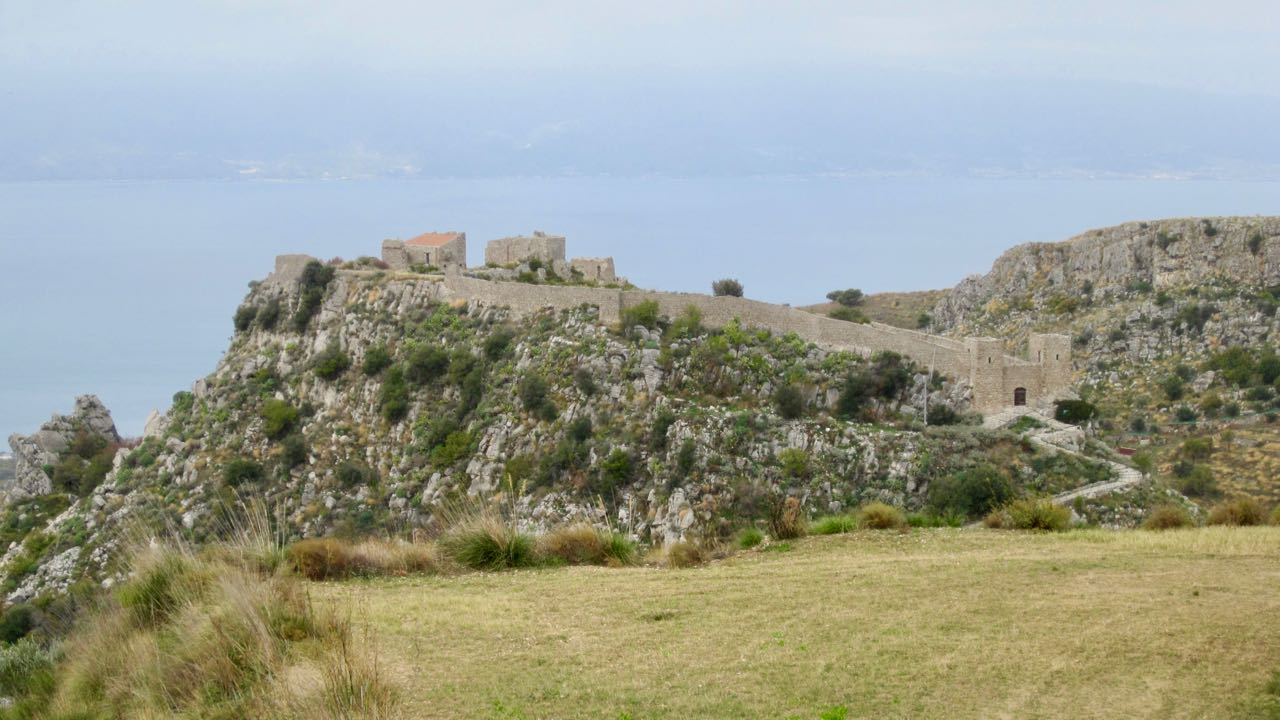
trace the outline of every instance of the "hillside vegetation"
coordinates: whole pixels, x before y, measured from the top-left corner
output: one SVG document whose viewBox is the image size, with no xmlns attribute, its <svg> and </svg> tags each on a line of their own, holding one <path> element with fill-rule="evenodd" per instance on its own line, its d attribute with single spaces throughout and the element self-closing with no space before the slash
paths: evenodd
<svg viewBox="0 0 1280 720">
<path fill-rule="evenodd" d="M 1280 611 L 1280 528 L 1209 528 L 1161 533 L 1084 531 L 1048 535 L 964 530 L 864 532 L 769 545 L 722 562 L 688 570 L 575 568 L 455 577 L 416 577 L 314 585 L 317 598 L 355 609 L 354 622 L 370 630 L 410 718 L 634 718 L 1075 717 L 1079 718 L 1274 717 L 1279 710 L 1280 626 L 1259 620 Z"/>
</svg>

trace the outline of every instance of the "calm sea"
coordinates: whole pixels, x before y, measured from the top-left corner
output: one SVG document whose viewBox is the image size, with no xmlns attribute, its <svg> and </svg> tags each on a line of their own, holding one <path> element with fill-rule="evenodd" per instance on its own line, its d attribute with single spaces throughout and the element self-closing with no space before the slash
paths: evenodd
<svg viewBox="0 0 1280 720">
<path fill-rule="evenodd" d="M 832 288 L 860 287 L 867 291 L 942 288 L 987 268 L 999 253 L 1018 242 L 1063 239 L 1084 230 L 1130 220 L 1189 215 L 1280 214 L 1280 183 L 1123 180 L 822 179 L 572 179 L 0 184 L 0 308 L 0 433 L 29 432 L 52 413 L 69 411 L 75 394 L 98 393 L 113 411 L 122 432 L 137 435 L 150 408 L 166 408 L 171 395 L 213 369 L 231 334 L 231 318 L 250 281 L 270 271 L 275 254 L 303 252 L 326 258 L 377 254 L 380 240 L 434 229 L 467 231 L 472 263 L 480 263 L 486 239 L 539 229 L 567 235 L 571 255 L 614 255 L 620 272 L 642 287 L 704 291 L 712 279 L 731 275 L 743 281 L 749 297 L 798 304 L 818 301 Z"/>
</svg>

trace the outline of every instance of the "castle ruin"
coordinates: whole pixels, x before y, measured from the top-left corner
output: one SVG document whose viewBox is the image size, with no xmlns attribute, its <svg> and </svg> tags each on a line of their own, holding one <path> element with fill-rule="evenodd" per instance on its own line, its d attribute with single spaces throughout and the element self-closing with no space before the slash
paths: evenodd
<svg viewBox="0 0 1280 720">
<path fill-rule="evenodd" d="M 479 305 L 507 307 L 519 316 L 549 308 L 563 310 L 588 305 L 598 308 L 600 322 L 620 323 L 625 309 L 647 301 L 656 303 L 662 315 L 675 318 L 691 306 L 697 308 L 708 326 L 722 326 L 731 322 L 780 334 L 791 333 L 820 346 L 869 356 L 878 351 L 893 351 L 909 357 L 922 366 L 970 383 L 972 409 L 982 413 L 993 413 L 1009 407 L 1026 406 L 1048 409 L 1054 401 L 1072 396 L 1071 338 L 1057 334 L 1032 334 L 1028 342 L 1028 358 L 1005 355 L 1003 342 L 997 338 L 969 337 L 959 340 L 878 323 L 847 322 L 784 306 L 737 297 L 600 287 L 617 279 L 612 258 L 578 258 L 565 262 L 565 237 L 536 232 L 531 236 L 510 237 L 488 242 L 485 252 L 486 265 L 504 267 L 538 260 L 564 278 L 572 271 L 586 283 L 538 284 L 494 278 L 482 268 L 466 271 L 465 233 L 427 233 L 408 241 L 390 240 L 383 242 L 383 258 L 394 270 L 407 270 L 418 264 L 444 269 L 444 278 L 433 278 L 436 297 L 443 301 L 464 301 Z M 274 282 L 296 281 L 310 257 L 291 255 L 277 258 Z"/>
</svg>

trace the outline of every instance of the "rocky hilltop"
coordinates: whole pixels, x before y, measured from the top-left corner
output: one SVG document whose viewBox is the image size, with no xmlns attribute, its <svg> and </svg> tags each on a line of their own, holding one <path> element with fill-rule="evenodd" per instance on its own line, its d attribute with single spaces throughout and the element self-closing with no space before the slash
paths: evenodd
<svg viewBox="0 0 1280 720">
<path fill-rule="evenodd" d="M 1280 217 L 1215 217 L 1136 222 L 1089 232 L 1062 242 L 1021 244 L 1002 255 L 987 274 L 966 279 L 937 303 L 931 313 L 935 328 L 954 335 L 989 335 L 1015 347 L 1034 331 L 1070 334 L 1080 394 L 1100 409 L 1094 426 L 1098 437 L 1114 445 L 1134 447 L 1156 475 L 1206 501 L 1226 495 L 1252 495 L 1273 503 L 1280 500 L 1280 423 L 1280 359 L 1274 354 L 1280 326 Z"/>
<path fill-rule="evenodd" d="M 956 511 L 937 489 L 967 472 L 1020 493 L 1057 493 L 1111 478 L 1111 466 L 1024 442 L 1016 434 L 963 423 L 970 419 L 967 384 L 927 371 L 893 352 L 870 356 L 821 348 L 798 337 L 747 328 L 734 321 L 711 327 L 695 308 L 664 316 L 654 302 L 627 307 L 620 323 L 604 323 L 593 306 L 515 314 L 504 307 L 447 297 L 437 276 L 313 262 L 298 272 L 255 283 L 234 317 L 236 333 L 215 372 L 174 396 L 173 408 L 152 420 L 140 445 L 118 449 L 105 476 L 91 474 L 65 449 L 54 464 L 53 492 L 15 501 L 5 510 L 11 543 L 2 563 L 5 593 L 12 603 L 74 588 L 79 581 L 111 581 L 122 538 L 149 532 L 176 532 L 197 543 L 216 537 L 247 497 L 266 502 L 283 538 L 427 532 L 457 503 L 500 502 L 525 526 L 544 528 L 576 520 L 607 525 L 646 543 L 723 538 L 746 523 L 766 522 L 784 506 L 813 516 L 880 499 L 908 510 Z"/>
<path fill-rule="evenodd" d="M 77 441 L 92 443 L 99 440 L 102 445 L 119 444 L 121 440 L 109 411 L 96 396 L 87 395 L 76 398 L 74 411 L 68 416 L 56 415 L 31 435 L 25 436 L 18 434 L 11 435 L 8 440 L 13 456 L 13 476 L 0 483 L 0 503 L 9 503 L 23 498 L 51 493 L 53 489 L 52 478 L 54 468 Z"/>
</svg>

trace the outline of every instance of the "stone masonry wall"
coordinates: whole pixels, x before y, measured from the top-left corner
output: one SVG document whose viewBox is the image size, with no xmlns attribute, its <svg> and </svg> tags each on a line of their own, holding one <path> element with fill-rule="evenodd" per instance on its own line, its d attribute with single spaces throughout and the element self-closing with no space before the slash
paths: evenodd
<svg viewBox="0 0 1280 720">
<path fill-rule="evenodd" d="M 553 236 L 540 232 L 536 232 L 531 236 L 519 236 L 494 240 L 487 243 L 485 251 L 485 264 L 506 265 L 536 258 L 547 263 L 561 262 L 565 261 L 565 238 L 561 236 Z"/>
</svg>

